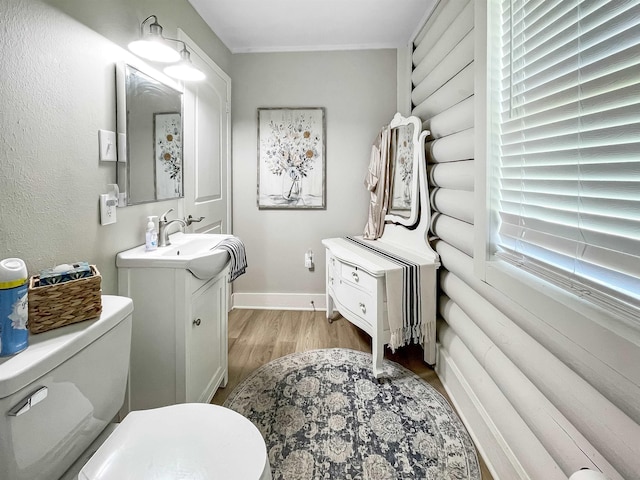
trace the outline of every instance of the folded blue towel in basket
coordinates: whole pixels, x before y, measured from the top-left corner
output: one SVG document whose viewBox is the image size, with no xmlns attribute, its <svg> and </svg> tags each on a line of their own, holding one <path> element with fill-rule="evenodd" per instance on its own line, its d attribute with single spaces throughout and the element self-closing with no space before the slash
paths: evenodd
<svg viewBox="0 0 640 480">
<path fill-rule="evenodd" d="M 245 247 L 242 241 L 236 237 L 228 237 L 220 242 L 216 247 L 224 249 L 228 251 L 231 257 L 230 264 L 230 274 L 229 283 L 235 280 L 239 276 L 245 273 L 247 266 Z"/>
</svg>

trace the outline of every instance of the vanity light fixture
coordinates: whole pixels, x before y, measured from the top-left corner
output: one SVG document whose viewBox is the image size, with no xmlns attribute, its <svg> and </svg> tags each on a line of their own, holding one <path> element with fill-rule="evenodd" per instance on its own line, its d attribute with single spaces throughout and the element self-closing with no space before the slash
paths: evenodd
<svg viewBox="0 0 640 480">
<path fill-rule="evenodd" d="M 200 81 L 206 78 L 205 74 L 200 70 L 194 66 L 190 59 L 190 52 L 187 50 L 186 45 L 183 41 L 170 39 L 183 44 L 183 48 L 180 52 L 180 61 L 176 64 L 168 66 L 164 68 L 164 73 L 169 76 L 180 80 L 189 81 Z"/>
<path fill-rule="evenodd" d="M 167 63 L 176 62 L 180 60 L 180 54 L 173 48 L 166 43 L 166 40 L 162 33 L 163 29 L 161 25 L 157 22 L 157 16 L 151 15 L 140 24 L 140 39 L 129 43 L 128 47 L 132 52 L 141 57 L 153 61 Z M 148 24 L 148 32 L 145 32 L 145 24 L 153 18 L 153 23 Z"/>
<path fill-rule="evenodd" d="M 165 68 L 164 71 L 168 76 L 185 81 L 199 81 L 205 79 L 205 74 L 194 66 L 190 59 L 190 54 L 184 41 L 166 37 L 162 34 L 163 30 L 155 15 L 150 15 L 140 24 L 140 39 L 132 42 L 128 46 L 129 50 L 141 57 L 152 61 L 166 63 L 176 63 Z M 167 44 L 168 41 L 176 42 L 182 44 L 182 48 L 179 52 L 175 49 Z M 148 31 L 145 32 L 145 25 L 148 24 Z"/>
</svg>

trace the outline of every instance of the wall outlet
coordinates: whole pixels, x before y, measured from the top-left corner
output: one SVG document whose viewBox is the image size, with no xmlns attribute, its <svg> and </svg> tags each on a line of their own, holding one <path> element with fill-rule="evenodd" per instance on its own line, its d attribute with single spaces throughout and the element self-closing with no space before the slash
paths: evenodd
<svg viewBox="0 0 640 480">
<path fill-rule="evenodd" d="M 116 215 L 117 199 L 111 195 L 107 194 L 100 194 L 100 221 L 101 225 L 106 225 L 116 223 Z"/>
<path fill-rule="evenodd" d="M 313 261 L 313 253 L 311 249 L 309 249 L 305 254 L 305 267 L 309 269 L 313 269 L 314 266 Z"/>
</svg>

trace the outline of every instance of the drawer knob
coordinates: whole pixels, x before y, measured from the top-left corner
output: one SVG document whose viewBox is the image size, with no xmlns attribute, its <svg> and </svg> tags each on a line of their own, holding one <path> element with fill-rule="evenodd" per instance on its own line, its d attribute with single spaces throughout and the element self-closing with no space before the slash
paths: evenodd
<svg viewBox="0 0 640 480">
<path fill-rule="evenodd" d="M 352 276 L 355 282 L 359 282 L 359 277 L 357 273 L 358 272 L 353 271 L 352 274 Z"/>
<path fill-rule="evenodd" d="M 194 320 L 193 323 L 196 326 L 200 326 L 201 324 L 201 320 L 202 319 L 198 318 Z"/>
<path fill-rule="evenodd" d="M 366 307 L 364 303 L 359 303 L 360 308 L 363 314 L 366 314 Z"/>
</svg>

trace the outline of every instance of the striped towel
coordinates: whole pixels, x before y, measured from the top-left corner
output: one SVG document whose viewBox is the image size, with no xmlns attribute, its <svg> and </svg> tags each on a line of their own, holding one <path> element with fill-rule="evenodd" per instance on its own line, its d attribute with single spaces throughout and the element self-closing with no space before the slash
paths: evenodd
<svg viewBox="0 0 640 480">
<path fill-rule="evenodd" d="M 231 258 L 230 263 L 230 273 L 229 284 L 239 276 L 245 273 L 247 266 L 245 247 L 242 241 L 238 237 L 231 236 L 221 241 L 216 247 L 223 249 L 229 252 Z"/>
<path fill-rule="evenodd" d="M 388 317 L 390 332 L 390 338 L 389 345 L 393 352 L 395 348 L 412 343 L 421 344 L 428 339 L 427 330 L 429 326 L 423 323 L 423 314 L 421 276 L 420 265 L 389 251 L 378 248 L 369 243 L 353 237 L 345 237 L 345 239 L 397 265 L 397 269 L 386 271 L 386 281 Z M 395 279 L 401 275 L 401 285 L 397 289 Z M 395 309 L 392 305 L 396 305 Z"/>
</svg>

